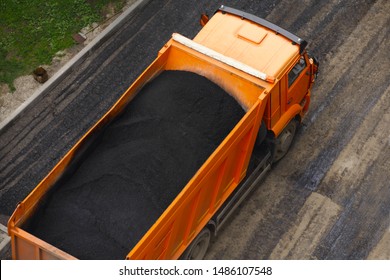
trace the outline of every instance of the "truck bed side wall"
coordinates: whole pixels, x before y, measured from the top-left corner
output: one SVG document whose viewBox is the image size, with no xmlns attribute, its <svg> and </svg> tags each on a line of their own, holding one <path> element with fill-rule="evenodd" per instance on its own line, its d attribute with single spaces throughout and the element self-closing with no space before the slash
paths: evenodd
<svg viewBox="0 0 390 280">
<path fill-rule="evenodd" d="M 129 259 L 175 259 L 179 258 L 186 248 L 207 223 L 234 190 L 245 175 L 256 137 L 259 127 L 259 119 L 264 111 L 264 104 L 259 100 L 257 104 L 249 111 L 235 128 L 199 170 L 179 195 L 144 237 L 131 252 L 127 257 Z"/>
</svg>

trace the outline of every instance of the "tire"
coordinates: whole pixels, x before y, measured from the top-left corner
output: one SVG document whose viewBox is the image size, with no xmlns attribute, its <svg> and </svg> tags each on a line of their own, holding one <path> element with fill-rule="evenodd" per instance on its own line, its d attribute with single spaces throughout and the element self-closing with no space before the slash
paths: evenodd
<svg viewBox="0 0 390 280">
<path fill-rule="evenodd" d="M 204 228 L 197 236 L 192 242 L 186 250 L 181 257 L 181 259 L 186 260 L 202 260 L 204 257 L 207 251 L 211 238 L 211 233 L 209 229 L 208 228 Z"/>
<path fill-rule="evenodd" d="M 277 139 L 275 139 L 275 143 L 273 161 L 274 163 L 278 161 L 284 157 L 287 153 L 290 148 L 296 133 L 299 122 L 293 118 L 283 130 Z"/>
</svg>

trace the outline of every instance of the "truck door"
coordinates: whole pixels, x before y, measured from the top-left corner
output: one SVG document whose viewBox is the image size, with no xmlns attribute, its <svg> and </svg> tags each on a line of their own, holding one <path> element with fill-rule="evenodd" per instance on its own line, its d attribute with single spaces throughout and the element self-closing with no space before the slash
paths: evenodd
<svg viewBox="0 0 390 280">
<path fill-rule="evenodd" d="M 288 90 L 286 102 L 287 102 L 286 107 L 286 111 L 292 104 L 300 103 L 306 94 L 309 88 L 310 78 L 310 71 L 309 64 L 305 56 L 301 56 L 299 60 L 290 71 L 288 74 Z"/>
</svg>

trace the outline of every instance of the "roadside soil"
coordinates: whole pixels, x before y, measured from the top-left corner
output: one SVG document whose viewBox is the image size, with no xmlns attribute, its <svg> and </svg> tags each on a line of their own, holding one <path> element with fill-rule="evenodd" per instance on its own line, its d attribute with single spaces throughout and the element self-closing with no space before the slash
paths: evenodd
<svg viewBox="0 0 390 280">
<path fill-rule="evenodd" d="M 50 65 L 36 65 L 41 66 L 47 71 L 49 78 L 46 82 L 50 82 L 50 77 L 54 76 L 62 67 L 97 36 L 123 12 L 133 4 L 137 0 L 128 0 L 121 12 L 115 12 L 113 7 L 109 5 L 105 10 L 106 14 L 103 22 L 99 24 L 95 23 L 80 30 L 81 34 L 85 35 L 86 38 L 84 42 L 78 43 L 72 47 L 62 51 L 60 51 L 54 56 Z M 32 74 L 21 76 L 14 80 L 14 85 L 16 89 L 13 93 L 7 84 L 0 84 L 0 123 L 4 121 L 9 116 L 31 96 L 44 85 L 35 80 Z"/>
</svg>

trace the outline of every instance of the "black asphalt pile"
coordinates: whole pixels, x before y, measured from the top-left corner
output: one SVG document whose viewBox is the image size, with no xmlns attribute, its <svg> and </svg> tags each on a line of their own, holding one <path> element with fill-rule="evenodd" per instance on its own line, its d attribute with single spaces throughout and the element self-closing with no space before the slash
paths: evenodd
<svg viewBox="0 0 390 280">
<path fill-rule="evenodd" d="M 194 174 L 244 115 L 244 111 L 234 99 L 220 88 L 205 78 L 190 72 L 176 71 L 165 71 L 144 87 L 128 106 L 123 114 L 108 127 L 94 151 L 84 160 L 74 174 L 64 184 L 57 188 L 42 212 L 34 219 L 38 221 L 30 230 L 35 235 L 70 254 L 80 259 L 123 259 L 174 199 Z"/>
</svg>

